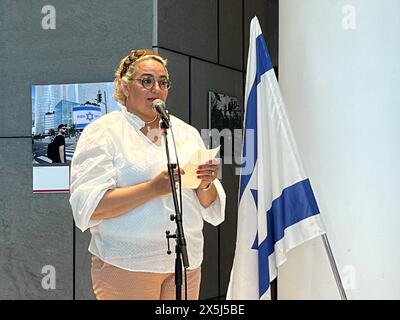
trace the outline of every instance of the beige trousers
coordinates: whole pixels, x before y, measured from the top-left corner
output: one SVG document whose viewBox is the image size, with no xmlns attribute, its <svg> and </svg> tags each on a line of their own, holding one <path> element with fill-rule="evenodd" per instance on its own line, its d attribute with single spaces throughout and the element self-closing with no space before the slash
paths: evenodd
<svg viewBox="0 0 400 320">
<path fill-rule="evenodd" d="M 98 300 L 175 300 L 176 296 L 175 277 L 173 273 L 133 272 L 116 267 L 105 262 L 96 256 L 92 256 L 92 264 L 91 271 L 93 287 L 94 292 Z M 191 270 L 187 270 L 187 282 L 188 286 L 187 295 L 188 300 L 197 300 L 199 297 L 199 293 L 201 277 L 201 267 Z M 182 299 L 185 299 L 184 290 L 184 278 L 182 275 Z"/>
</svg>

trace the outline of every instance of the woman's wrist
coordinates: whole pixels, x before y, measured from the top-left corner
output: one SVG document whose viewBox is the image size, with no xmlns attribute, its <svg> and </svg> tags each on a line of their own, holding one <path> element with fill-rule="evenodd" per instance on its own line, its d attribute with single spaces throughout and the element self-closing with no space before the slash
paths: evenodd
<svg viewBox="0 0 400 320">
<path fill-rule="evenodd" d="M 211 182 L 204 188 L 199 187 L 200 190 L 204 192 L 209 190 L 210 189 L 211 189 L 213 182 Z"/>
<path fill-rule="evenodd" d="M 150 196 L 150 200 L 159 196 L 158 192 L 153 180 L 149 180 L 144 182 L 143 183 L 143 184 L 147 194 Z"/>
</svg>

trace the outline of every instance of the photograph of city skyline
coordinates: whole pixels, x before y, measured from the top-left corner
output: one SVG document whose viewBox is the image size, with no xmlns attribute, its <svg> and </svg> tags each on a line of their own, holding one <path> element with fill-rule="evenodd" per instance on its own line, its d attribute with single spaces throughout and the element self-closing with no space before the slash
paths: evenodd
<svg viewBox="0 0 400 320">
<path fill-rule="evenodd" d="M 37 166 L 55 165 L 47 153 L 48 146 L 59 133 L 58 128 L 61 124 L 66 128 L 63 133 L 65 140 L 65 165 L 71 161 L 80 132 L 85 126 L 105 114 L 117 109 L 117 103 L 113 98 L 113 82 L 104 82 L 100 83 L 61 84 L 57 85 L 32 85 L 32 163 Z"/>
</svg>

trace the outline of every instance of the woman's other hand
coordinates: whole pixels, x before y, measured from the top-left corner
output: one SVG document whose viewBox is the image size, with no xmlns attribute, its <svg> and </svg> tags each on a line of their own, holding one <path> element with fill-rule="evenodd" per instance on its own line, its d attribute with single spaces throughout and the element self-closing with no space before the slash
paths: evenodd
<svg viewBox="0 0 400 320">
<path fill-rule="evenodd" d="M 153 189 L 156 193 L 156 194 L 160 196 L 168 194 L 172 192 L 169 177 L 168 171 L 164 170 L 159 174 L 149 181 L 149 183 Z M 178 169 L 174 169 L 174 180 L 178 182 Z M 185 174 L 183 169 L 180 169 L 180 171 L 181 175 Z"/>
</svg>

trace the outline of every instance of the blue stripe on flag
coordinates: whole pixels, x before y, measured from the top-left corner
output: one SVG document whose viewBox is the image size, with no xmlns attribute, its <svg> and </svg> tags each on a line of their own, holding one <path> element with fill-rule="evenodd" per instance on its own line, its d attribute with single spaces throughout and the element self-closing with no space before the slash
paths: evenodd
<svg viewBox="0 0 400 320">
<path fill-rule="evenodd" d="M 245 125 L 245 130 L 243 136 L 243 140 L 242 159 L 246 159 L 246 163 L 242 164 L 242 167 L 251 165 L 253 170 L 258 157 L 257 148 L 257 86 L 261 80 L 261 76 L 273 68 L 269 53 L 264 39 L 262 35 L 261 35 L 256 38 L 256 56 L 257 60 L 256 77 L 250 91 L 247 103 Z M 240 199 L 252 175 L 253 171 L 249 174 L 240 176 L 240 193 L 239 199 Z M 247 146 L 249 143 L 253 143 L 252 148 L 250 148 L 250 152 L 254 152 L 254 156 L 247 157 Z M 254 130 L 254 135 L 250 135 L 246 134 L 247 130 Z M 247 163 L 249 159 L 254 161 L 251 164 Z"/>
<path fill-rule="evenodd" d="M 253 85 L 248 100 L 246 114 L 245 125 L 245 129 L 243 134 L 243 138 L 242 159 L 246 159 L 246 162 L 242 164 L 242 167 L 246 167 L 251 166 L 252 170 L 250 174 L 245 175 L 241 173 L 240 180 L 240 186 L 239 201 L 253 173 L 258 154 L 257 153 L 257 100 L 256 87 L 257 86 Z M 255 154 L 247 156 L 248 144 L 252 144 L 249 151 Z M 249 134 L 250 130 L 254 131 L 253 135 Z M 248 161 L 252 161 L 252 163 L 247 163 Z"/>
<path fill-rule="evenodd" d="M 101 108 L 100 107 L 88 106 L 81 106 L 77 107 L 73 107 L 73 111 L 87 111 L 91 110 L 96 111 L 101 111 Z"/>
<path fill-rule="evenodd" d="M 268 49 L 264 38 L 261 33 L 256 39 L 256 49 L 257 61 L 257 65 L 256 84 L 260 83 L 260 79 L 263 74 L 267 72 L 273 68 Z"/>
<path fill-rule="evenodd" d="M 311 187 L 309 179 L 306 179 L 284 189 L 281 196 L 274 200 L 271 207 L 266 216 L 267 220 L 267 237 L 258 245 L 258 233 L 252 247 L 256 249 L 258 247 L 259 263 L 259 296 L 261 297 L 268 289 L 270 282 L 268 257 L 274 252 L 274 244 L 283 238 L 285 229 L 297 223 L 302 220 L 310 217 L 319 213 L 319 209 Z"/>
<path fill-rule="evenodd" d="M 256 206 L 257 209 L 258 207 L 258 190 L 254 189 L 250 189 L 251 192 L 255 202 Z"/>
</svg>

